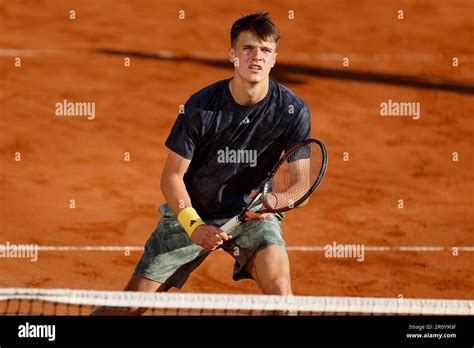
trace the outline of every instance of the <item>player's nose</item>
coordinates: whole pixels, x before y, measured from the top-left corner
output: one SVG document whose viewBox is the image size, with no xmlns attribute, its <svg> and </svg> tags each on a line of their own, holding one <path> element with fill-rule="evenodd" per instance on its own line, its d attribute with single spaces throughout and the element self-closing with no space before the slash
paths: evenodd
<svg viewBox="0 0 474 348">
<path fill-rule="evenodd" d="M 257 47 L 253 49 L 251 53 L 251 58 L 256 61 L 260 61 L 263 60 L 263 51 L 258 47 Z"/>
</svg>

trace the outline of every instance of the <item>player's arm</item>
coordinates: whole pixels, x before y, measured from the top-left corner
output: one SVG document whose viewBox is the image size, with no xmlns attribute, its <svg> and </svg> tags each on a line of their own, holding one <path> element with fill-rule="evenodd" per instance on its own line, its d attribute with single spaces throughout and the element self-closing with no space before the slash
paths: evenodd
<svg viewBox="0 0 474 348">
<path fill-rule="evenodd" d="M 172 151 L 169 152 L 161 178 L 161 190 L 169 206 L 178 218 L 183 227 L 195 243 L 209 250 L 215 250 L 218 246 L 222 244 L 222 240 L 227 240 L 231 238 L 216 226 L 206 225 L 199 217 L 196 212 L 192 207 L 190 198 L 185 186 L 183 178 L 189 166 L 191 161 L 179 155 Z"/>
<path fill-rule="evenodd" d="M 169 151 L 161 177 L 161 190 L 165 198 L 168 205 L 177 217 L 182 208 L 191 207 L 191 201 L 183 180 L 185 174 L 189 166 L 191 161 L 180 156 L 172 151 Z"/>
</svg>

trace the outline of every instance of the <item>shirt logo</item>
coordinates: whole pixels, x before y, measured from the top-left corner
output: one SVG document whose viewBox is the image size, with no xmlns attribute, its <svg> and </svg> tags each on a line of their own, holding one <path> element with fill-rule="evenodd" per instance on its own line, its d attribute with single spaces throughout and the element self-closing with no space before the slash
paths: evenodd
<svg viewBox="0 0 474 348">
<path fill-rule="evenodd" d="M 241 123 L 242 124 L 249 124 L 250 122 L 250 121 L 247 116 Z"/>
</svg>

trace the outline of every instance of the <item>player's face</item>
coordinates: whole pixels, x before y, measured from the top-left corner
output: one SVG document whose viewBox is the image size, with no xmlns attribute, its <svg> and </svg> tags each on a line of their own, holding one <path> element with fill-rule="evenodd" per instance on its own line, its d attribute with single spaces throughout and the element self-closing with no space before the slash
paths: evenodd
<svg viewBox="0 0 474 348">
<path fill-rule="evenodd" d="M 258 83 L 268 78 L 271 68 L 275 65 L 276 59 L 276 43 L 269 41 L 262 41 L 252 33 L 248 31 L 243 31 L 238 37 L 235 46 L 229 50 L 229 60 L 234 63 L 235 71 L 239 76 L 250 83 Z"/>
</svg>

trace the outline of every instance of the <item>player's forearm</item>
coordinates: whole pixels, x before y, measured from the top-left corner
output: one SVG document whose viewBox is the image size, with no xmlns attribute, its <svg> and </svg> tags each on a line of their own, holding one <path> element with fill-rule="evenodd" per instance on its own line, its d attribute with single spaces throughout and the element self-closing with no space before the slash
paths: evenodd
<svg viewBox="0 0 474 348">
<path fill-rule="evenodd" d="M 182 177 L 177 174 L 173 174 L 169 175 L 163 175 L 161 179 L 161 190 L 166 200 L 168 205 L 177 216 L 181 210 L 188 207 L 191 207 L 191 201 L 189 195 L 187 191 Z"/>
<path fill-rule="evenodd" d="M 183 180 L 182 176 L 178 174 L 170 174 L 166 173 L 162 175 L 161 186 L 162 192 L 169 206 L 178 218 L 178 220 L 191 239 L 197 244 L 209 250 L 214 250 L 223 243 L 223 240 L 228 240 L 232 238 L 215 226 L 208 225 L 201 219 L 197 213 L 191 206 L 191 201 Z"/>
</svg>

